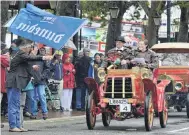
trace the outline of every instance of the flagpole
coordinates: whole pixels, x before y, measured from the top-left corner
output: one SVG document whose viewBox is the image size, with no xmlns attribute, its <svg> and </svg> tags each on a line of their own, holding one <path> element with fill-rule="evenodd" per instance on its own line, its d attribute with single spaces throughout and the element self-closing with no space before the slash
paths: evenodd
<svg viewBox="0 0 189 135">
<path fill-rule="evenodd" d="M 19 4 L 18 5 L 18 11 L 19 11 L 23 8 L 25 8 L 25 1 L 23 0 L 18 1 Z M 21 37 L 22 36 L 18 36 L 19 40 Z"/>
</svg>

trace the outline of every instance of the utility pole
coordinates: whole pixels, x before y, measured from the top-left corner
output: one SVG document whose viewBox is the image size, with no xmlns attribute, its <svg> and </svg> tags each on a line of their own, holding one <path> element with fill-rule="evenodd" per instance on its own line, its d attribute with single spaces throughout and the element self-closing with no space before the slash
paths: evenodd
<svg viewBox="0 0 189 135">
<path fill-rule="evenodd" d="M 79 49 L 80 51 L 82 47 L 82 29 L 80 29 L 80 38 L 79 36 L 80 40 L 80 43 L 79 46 L 80 44 Z M 80 19 L 82 19 L 82 11 L 81 2 L 79 2 L 80 14 Z"/>
<path fill-rule="evenodd" d="M 171 17 L 170 12 L 171 6 L 170 8 L 171 1 L 169 0 L 167 0 L 167 42 L 170 42 L 170 26 L 171 28 L 170 19 Z"/>
</svg>

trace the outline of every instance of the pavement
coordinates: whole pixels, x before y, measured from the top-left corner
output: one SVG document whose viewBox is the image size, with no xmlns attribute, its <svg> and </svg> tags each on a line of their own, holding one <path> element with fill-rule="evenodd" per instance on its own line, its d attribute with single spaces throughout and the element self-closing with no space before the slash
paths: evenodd
<svg viewBox="0 0 189 135">
<path fill-rule="evenodd" d="M 85 112 L 73 110 L 72 112 L 62 112 L 59 110 L 55 111 L 51 110 L 49 110 L 48 115 L 48 119 L 57 119 L 71 117 L 80 116 L 85 114 Z M 43 113 L 39 112 L 37 118 L 37 120 L 41 120 L 42 118 L 42 114 Z M 5 117 L 1 117 L 1 121 L 3 122 L 7 122 L 8 121 Z M 31 120 L 30 118 L 26 117 L 23 119 L 26 121 L 37 121 L 35 120 Z"/>
<path fill-rule="evenodd" d="M 111 127 L 104 127 L 102 123 L 101 116 L 100 114 L 97 118 L 97 121 L 94 130 L 88 130 L 87 128 L 85 115 L 73 116 L 69 114 L 67 114 L 67 117 L 56 118 L 52 118 L 47 120 L 38 119 L 40 120 L 25 121 L 24 126 L 25 124 L 25 128 L 29 129 L 29 132 L 15 133 L 8 132 L 8 123 L 5 123 L 5 127 L 2 130 L 1 134 L 4 135 L 18 135 L 16 134 L 23 135 L 25 134 L 30 135 L 189 135 L 189 120 L 186 116 L 186 112 L 185 111 L 181 112 L 176 112 L 172 111 L 170 112 L 169 113 L 169 117 L 168 124 L 166 128 L 161 128 L 159 123 L 159 119 L 155 117 L 153 130 L 151 132 L 147 132 L 145 131 L 144 122 L 144 118 L 140 118 L 136 119 L 135 118 L 126 120 L 124 121 L 118 121 L 112 120 L 110 126 Z M 63 116 L 66 116 L 66 114 L 63 114 Z"/>
</svg>

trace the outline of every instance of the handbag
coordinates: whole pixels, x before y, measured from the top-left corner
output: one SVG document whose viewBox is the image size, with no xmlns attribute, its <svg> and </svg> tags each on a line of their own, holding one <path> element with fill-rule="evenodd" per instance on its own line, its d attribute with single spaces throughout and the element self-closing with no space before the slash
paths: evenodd
<svg viewBox="0 0 189 135">
<path fill-rule="evenodd" d="M 34 86 L 32 82 L 32 80 L 30 80 L 26 87 L 23 89 L 21 90 L 24 92 L 34 90 Z"/>
</svg>

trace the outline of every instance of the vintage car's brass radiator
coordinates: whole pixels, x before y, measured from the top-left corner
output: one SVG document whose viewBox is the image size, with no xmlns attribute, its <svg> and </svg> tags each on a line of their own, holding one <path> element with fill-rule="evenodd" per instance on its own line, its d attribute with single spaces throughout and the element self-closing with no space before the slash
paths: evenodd
<svg viewBox="0 0 189 135">
<path fill-rule="evenodd" d="M 126 77 L 120 78 L 121 77 L 117 78 L 119 77 L 115 78 L 117 77 L 113 78 L 108 78 L 107 83 L 107 85 L 105 93 L 105 97 L 108 98 L 132 98 L 133 95 L 132 90 L 132 79 L 130 78 L 124 78 Z"/>
</svg>

